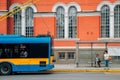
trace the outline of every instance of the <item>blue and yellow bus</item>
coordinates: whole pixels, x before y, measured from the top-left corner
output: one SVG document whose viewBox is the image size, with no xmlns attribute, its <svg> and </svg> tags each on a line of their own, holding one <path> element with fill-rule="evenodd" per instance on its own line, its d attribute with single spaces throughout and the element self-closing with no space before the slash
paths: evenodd
<svg viewBox="0 0 120 80">
<path fill-rule="evenodd" d="M 52 61 L 53 61 L 52 48 L 52 40 L 50 36 L 40 36 L 40 35 L 36 37 L 27 37 L 16 35 L 0 35 L 0 74 L 5 75 L 10 74 L 14 72 L 34 72 L 46 70 L 50 70 L 50 69 L 54 68 L 54 65 Z"/>
</svg>

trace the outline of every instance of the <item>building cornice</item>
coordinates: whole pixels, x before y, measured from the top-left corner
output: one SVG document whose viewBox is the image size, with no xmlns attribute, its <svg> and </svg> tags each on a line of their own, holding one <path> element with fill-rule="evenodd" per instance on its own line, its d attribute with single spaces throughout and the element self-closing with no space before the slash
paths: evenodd
<svg viewBox="0 0 120 80">
<path fill-rule="evenodd" d="M 77 38 L 69 38 L 57 39 L 57 38 L 53 40 L 55 41 L 79 41 L 81 39 Z"/>
<path fill-rule="evenodd" d="M 70 49 L 70 50 L 72 49 L 76 50 L 76 46 L 54 46 L 56 47 L 52 47 L 52 49 L 60 49 L 58 50 L 63 49 L 65 50 L 66 49 Z M 79 49 L 86 49 L 84 50 L 88 49 L 92 49 L 91 48 L 91 46 L 79 46 Z M 93 46 L 92 48 L 95 49 L 105 49 L 105 46 Z"/>
<path fill-rule="evenodd" d="M 83 12 L 78 12 L 77 16 L 100 16 L 100 12 L 98 11 L 81 11 Z"/>
<path fill-rule="evenodd" d="M 120 38 L 98 38 L 98 41 L 102 41 L 111 42 L 120 42 Z"/>
<path fill-rule="evenodd" d="M 34 17 L 55 17 L 56 16 L 55 13 L 51 12 L 36 12 L 38 13 L 34 13 Z"/>
<path fill-rule="evenodd" d="M 0 16 L 4 15 L 7 11 L 8 13 L 8 10 L 0 10 Z"/>
</svg>

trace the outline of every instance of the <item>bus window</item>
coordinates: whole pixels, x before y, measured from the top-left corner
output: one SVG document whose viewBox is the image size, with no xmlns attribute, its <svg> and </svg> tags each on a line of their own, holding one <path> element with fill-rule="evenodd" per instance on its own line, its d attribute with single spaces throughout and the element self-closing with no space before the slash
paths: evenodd
<svg viewBox="0 0 120 80">
<path fill-rule="evenodd" d="M 19 45 L 15 44 L 16 45 L 11 45 L 13 51 L 12 52 L 12 57 L 15 58 L 19 58 Z"/>
<path fill-rule="evenodd" d="M 2 50 L 2 49 L 0 49 L 0 56 L 1 58 Z"/>
<path fill-rule="evenodd" d="M 48 58 L 48 44 L 46 43 L 41 43 L 37 44 L 30 44 L 30 53 L 29 57 L 34 58 Z"/>
<path fill-rule="evenodd" d="M 20 53 L 20 57 L 25 57 L 23 58 L 28 57 L 28 53 L 26 48 L 21 48 Z"/>
<path fill-rule="evenodd" d="M 6 54 L 6 58 L 8 58 L 12 57 L 11 54 L 12 54 L 10 48 L 5 48 L 4 51 L 5 56 Z"/>
<path fill-rule="evenodd" d="M 4 45 L 0 46 L 1 50 L 0 48 L 0 57 L 5 58 L 11 58 L 12 56 L 12 51 L 9 45 L 5 45 L 3 46 Z"/>
</svg>

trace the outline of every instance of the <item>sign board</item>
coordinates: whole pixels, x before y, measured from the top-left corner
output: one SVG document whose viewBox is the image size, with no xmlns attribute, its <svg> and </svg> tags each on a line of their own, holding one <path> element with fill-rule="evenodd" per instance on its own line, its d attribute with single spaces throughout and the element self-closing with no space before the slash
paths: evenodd
<svg viewBox="0 0 120 80">
<path fill-rule="evenodd" d="M 108 52 L 110 56 L 120 56 L 120 47 L 108 47 Z"/>
</svg>

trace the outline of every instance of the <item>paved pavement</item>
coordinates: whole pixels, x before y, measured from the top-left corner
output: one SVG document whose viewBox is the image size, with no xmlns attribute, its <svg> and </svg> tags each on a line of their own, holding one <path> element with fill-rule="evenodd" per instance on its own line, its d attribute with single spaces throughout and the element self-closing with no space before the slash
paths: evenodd
<svg viewBox="0 0 120 80">
<path fill-rule="evenodd" d="M 76 64 L 55 64 L 55 68 L 50 71 L 55 72 L 120 72 L 120 64 L 111 64 L 109 68 L 106 68 L 103 66 L 99 68 L 100 67 L 95 67 L 87 66 L 79 65 L 77 68 Z"/>
</svg>

